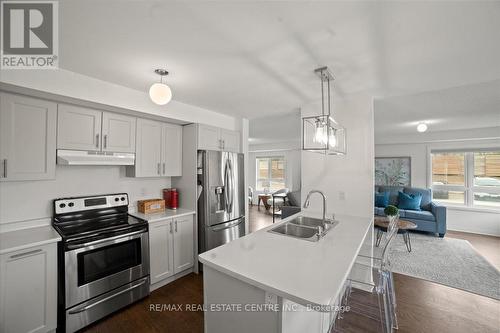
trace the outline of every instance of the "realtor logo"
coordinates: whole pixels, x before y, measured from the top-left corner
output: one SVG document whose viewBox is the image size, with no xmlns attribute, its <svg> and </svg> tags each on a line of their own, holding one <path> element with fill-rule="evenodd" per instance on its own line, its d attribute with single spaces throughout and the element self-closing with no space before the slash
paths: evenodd
<svg viewBox="0 0 500 333">
<path fill-rule="evenodd" d="M 55 1 L 6 1 L 1 1 L 1 16 L 2 20 L 1 29 L 1 64 L 3 69 L 26 69 L 33 68 L 40 69 L 44 68 L 53 69 L 57 68 L 58 64 L 58 3 Z"/>
</svg>

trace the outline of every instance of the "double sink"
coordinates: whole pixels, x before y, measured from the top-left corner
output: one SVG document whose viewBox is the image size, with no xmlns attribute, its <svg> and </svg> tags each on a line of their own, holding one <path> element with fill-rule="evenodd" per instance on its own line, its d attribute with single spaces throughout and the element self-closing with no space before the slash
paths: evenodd
<svg viewBox="0 0 500 333">
<path fill-rule="evenodd" d="M 338 224 L 338 221 L 326 219 L 326 220 L 302 216 L 299 216 L 285 223 L 279 225 L 267 231 L 273 233 L 305 240 L 315 242 L 320 240 L 329 231 Z"/>
</svg>

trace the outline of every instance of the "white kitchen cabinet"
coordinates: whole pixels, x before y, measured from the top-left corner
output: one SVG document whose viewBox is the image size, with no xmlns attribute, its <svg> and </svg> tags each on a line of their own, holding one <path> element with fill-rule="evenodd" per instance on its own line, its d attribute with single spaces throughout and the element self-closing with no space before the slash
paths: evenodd
<svg viewBox="0 0 500 333">
<path fill-rule="evenodd" d="M 157 177 L 161 176 L 162 143 L 161 143 L 163 127 L 162 123 L 144 119 L 137 119 L 136 150 L 136 159 L 134 167 L 128 167 L 127 171 L 131 170 L 133 177 Z"/>
<path fill-rule="evenodd" d="M 236 131 L 233 131 L 222 129 L 220 131 L 220 138 L 222 142 L 223 151 L 238 152 L 240 151 L 239 145 L 240 147 L 240 143 L 239 136 L 240 138 L 240 133 Z"/>
<path fill-rule="evenodd" d="M 198 149 L 203 150 L 212 150 L 223 151 L 240 152 L 239 144 L 239 140 L 240 134 L 238 131 L 232 131 L 206 125 L 200 124 L 198 126 Z"/>
<path fill-rule="evenodd" d="M 0 98 L 0 180 L 5 181 L 55 179 L 56 127 L 57 104 L 53 102 L 2 92 Z"/>
<path fill-rule="evenodd" d="M 58 111 L 57 149 L 79 150 L 96 151 L 101 151 L 101 130 L 102 112 L 97 110 L 65 104 L 58 104 Z"/>
<path fill-rule="evenodd" d="M 222 150 L 222 143 L 220 140 L 220 129 L 215 127 L 200 124 L 198 127 L 198 149 L 207 150 Z"/>
<path fill-rule="evenodd" d="M 107 112 L 102 112 L 102 150 L 105 151 L 116 152 L 131 153 L 135 153 L 136 123 L 136 118 L 124 115 Z"/>
<path fill-rule="evenodd" d="M 163 124 L 162 155 L 162 176 L 182 176 L 182 127 L 178 125 L 167 124 Z"/>
<path fill-rule="evenodd" d="M 0 255 L 0 332 L 48 332 L 56 329 L 57 325 L 57 246 L 55 242 L 51 244 L 34 247 Z"/>
<path fill-rule="evenodd" d="M 187 216 L 184 216 L 174 219 L 174 242 L 173 240 L 174 248 L 174 273 L 176 274 L 185 270 L 192 267 L 194 263 L 194 256 L 193 251 L 194 247 L 194 231 L 193 218 L 192 214 Z"/>
<path fill-rule="evenodd" d="M 180 176 L 182 173 L 182 127 L 178 125 L 170 124 L 143 119 L 137 119 L 136 150 L 136 157 L 135 166 L 131 166 L 127 168 L 127 176 L 136 177 L 151 177 Z"/>
<path fill-rule="evenodd" d="M 150 224 L 149 233 L 150 259 L 150 272 L 151 284 L 154 284 L 173 275 L 174 271 L 173 234 L 173 223 L 172 219 L 168 219 Z"/>
<path fill-rule="evenodd" d="M 185 215 L 185 216 L 170 218 L 149 223 L 150 268 L 151 282 L 152 285 L 190 268 L 194 266 L 194 228 L 193 215 Z"/>
<path fill-rule="evenodd" d="M 64 104 L 58 104 L 57 148 L 71 150 L 102 151 L 110 152 L 135 153 L 136 128 L 136 118 L 124 115 L 76 106 Z"/>
</svg>

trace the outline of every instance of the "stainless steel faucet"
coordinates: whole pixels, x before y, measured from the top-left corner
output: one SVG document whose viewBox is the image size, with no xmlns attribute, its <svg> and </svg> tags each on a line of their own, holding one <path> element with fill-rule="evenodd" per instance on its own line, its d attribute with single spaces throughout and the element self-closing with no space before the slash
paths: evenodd
<svg viewBox="0 0 500 333">
<path fill-rule="evenodd" d="M 324 227 L 325 229 L 327 220 L 326 219 L 326 214 L 327 208 L 326 197 L 324 193 L 322 191 L 318 190 L 311 190 L 307 195 L 306 199 L 304 203 L 304 208 L 308 208 L 310 203 L 310 198 L 311 194 L 316 193 L 320 194 L 322 196 L 323 200 L 323 229 Z"/>
</svg>

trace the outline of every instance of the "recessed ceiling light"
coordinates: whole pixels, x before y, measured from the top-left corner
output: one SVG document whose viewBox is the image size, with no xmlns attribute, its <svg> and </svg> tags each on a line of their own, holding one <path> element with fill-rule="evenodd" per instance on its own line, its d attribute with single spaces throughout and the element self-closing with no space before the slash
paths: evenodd
<svg viewBox="0 0 500 333">
<path fill-rule="evenodd" d="M 155 83 L 150 87 L 149 92 L 150 97 L 153 102 L 159 105 L 164 105 L 168 103 L 172 98 L 172 94 L 171 90 L 169 86 L 163 83 L 163 76 L 169 75 L 167 70 L 161 69 L 156 69 L 155 72 L 156 74 L 160 75 L 160 83 Z"/>
<path fill-rule="evenodd" d="M 425 132 L 428 128 L 428 126 L 424 123 L 419 123 L 417 126 L 417 131 L 423 133 L 421 132 Z"/>
</svg>

